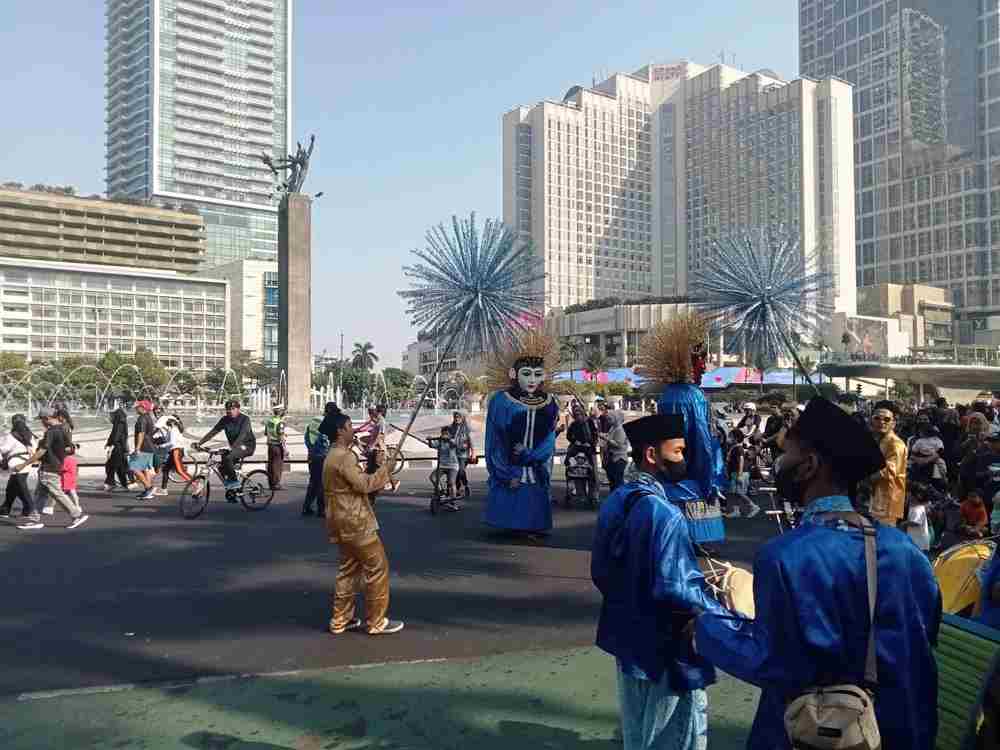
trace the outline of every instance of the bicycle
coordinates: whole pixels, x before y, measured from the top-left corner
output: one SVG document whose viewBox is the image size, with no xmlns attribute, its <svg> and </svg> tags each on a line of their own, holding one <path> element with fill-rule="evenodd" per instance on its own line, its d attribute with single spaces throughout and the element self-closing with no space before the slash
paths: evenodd
<svg viewBox="0 0 1000 750">
<path fill-rule="evenodd" d="M 180 510 L 183 517 L 190 520 L 198 517 L 204 512 L 210 499 L 212 474 L 225 484 L 225 478 L 222 472 L 222 457 L 230 449 L 215 449 L 208 452 L 208 458 L 205 464 L 206 471 L 195 476 L 186 484 L 179 500 Z M 237 477 L 241 483 L 238 488 L 226 489 L 226 498 L 229 502 L 237 498 L 247 511 L 258 511 L 267 508 L 274 496 L 268 472 L 262 469 L 254 470 L 244 476 L 241 470 L 241 461 L 236 461 L 234 465 Z"/>
</svg>

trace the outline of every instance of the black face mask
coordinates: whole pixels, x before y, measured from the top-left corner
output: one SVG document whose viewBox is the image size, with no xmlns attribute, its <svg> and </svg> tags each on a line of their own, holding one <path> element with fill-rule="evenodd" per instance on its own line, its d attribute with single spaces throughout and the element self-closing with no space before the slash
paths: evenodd
<svg viewBox="0 0 1000 750">
<path fill-rule="evenodd" d="M 798 468 L 806 462 L 804 460 L 792 465 L 782 465 L 774 478 L 778 495 L 785 500 L 796 505 L 802 505 L 805 491 L 805 481 L 793 477 Z"/>
<path fill-rule="evenodd" d="M 687 478 L 687 464 L 685 459 L 678 462 L 665 462 L 662 471 L 663 476 L 670 482 L 679 482 Z"/>
</svg>

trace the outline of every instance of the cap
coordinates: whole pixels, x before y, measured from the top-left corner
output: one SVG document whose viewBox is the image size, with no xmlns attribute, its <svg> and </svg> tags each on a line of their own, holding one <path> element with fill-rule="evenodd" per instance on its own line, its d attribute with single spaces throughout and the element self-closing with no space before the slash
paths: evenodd
<svg viewBox="0 0 1000 750">
<path fill-rule="evenodd" d="M 756 411 L 757 407 L 755 403 L 751 402 L 750 402 L 743 404 L 743 409 L 746 410 Z"/>
<path fill-rule="evenodd" d="M 43 407 L 39 409 L 38 415 L 38 419 L 51 418 L 55 416 L 55 413 L 53 409 L 49 407 Z"/>
<path fill-rule="evenodd" d="M 677 414 L 660 414 L 647 416 L 623 425 L 627 437 L 633 449 L 656 444 L 665 440 L 685 437 L 685 424 L 683 415 Z"/>
<path fill-rule="evenodd" d="M 836 475 L 850 482 L 856 482 L 884 468 L 885 460 L 878 444 L 869 430 L 829 400 L 821 397 L 814 397 L 809 402 L 796 423 L 791 438 L 800 437 L 814 447 L 819 454 L 830 461 Z"/>
<path fill-rule="evenodd" d="M 135 402 L 135 406 L 143 408 L 144 411 L 149 412 L 153 412 L 153 405 L 151 401 L 147 400 L 139 400 Z"/>
</svg>

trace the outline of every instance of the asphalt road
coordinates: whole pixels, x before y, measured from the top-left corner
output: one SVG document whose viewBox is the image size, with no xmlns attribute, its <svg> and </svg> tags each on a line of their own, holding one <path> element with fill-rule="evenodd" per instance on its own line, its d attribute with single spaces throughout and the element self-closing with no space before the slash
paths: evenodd
<svg viewBox="0 0 1000 750">
<path fill-rule="evenodd" d="M 380 498 L 377 508 L 392 569 L 391 616 L 407 621 L 402 634 L 378 638 L 357 634 L 334 637 L 325 633 L 337 553 L 326 540 L 321 520 L 299 516 L 305 476 L 297 471 L 266 512 L 250 513 L 215 496 L 203 517 L 189 522 L 178 515 L 176 495 L 141 504 L 128 494 L 108 495 L 83 489 L 80 499 L 92 520 L 74 532 L 55 527 L 69 522 L 59 512 L 44 531 L 28 532 L 0 526 L 0 558 L 6 563 L 0 593 L 4 605 L 0 615 L 0 695 L 125 683 L 152 683 L 203 676 L 259 673 L 394 661 L 481 655 L 592 644 L 600 600 L 588 576 L 594 512 L 556 510 L 554 531 L 546 547 L 527 546 L 490 535 L 480 523 L 485 490 L 485 473 L 473 475 L 473 497 L 461 514 L 429 515 L 427 470 L 405 471 L 399 495 Z M 773 525 L 762 518 L 728 523 L 729 540 L 718 556 L 747 565 L 761 541 L 774 533 Z"/>
</svg>

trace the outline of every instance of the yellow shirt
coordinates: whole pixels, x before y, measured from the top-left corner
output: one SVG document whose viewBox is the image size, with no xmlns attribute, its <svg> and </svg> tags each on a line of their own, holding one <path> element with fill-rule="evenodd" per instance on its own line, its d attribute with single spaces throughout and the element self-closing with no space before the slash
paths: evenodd
<svg viewBox="0 0 1000 750">
<path fill-rule="evenodd" d="M 381 490 L 389 480 L 389 464 L 384 465 L 371 475 L 364 473 L 358 465 L 356 457 L 352 451 L 335 445 L 330 451 L 323 465 L 323 484 L 326 506 L 326 522 L 330 543 L 350 542 L 364 544 L 376 538 L 379 527 L 369 496 Z"/>
<path fill-rule="evenodd" d="M 879 445 L 887 465 L 878 474 L 874 475 L 872 483 L 871 514 L 884 523 L 894 524 L 903 518 L 905 508 L 907 451 L 905 443 L 891 431 L 881 439 Z"/>
</svg>

